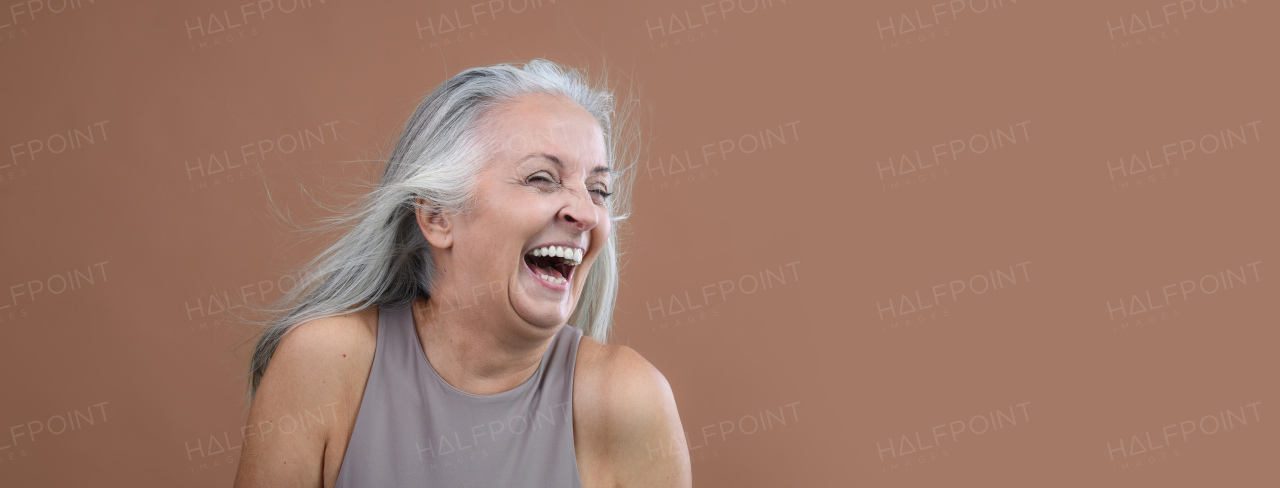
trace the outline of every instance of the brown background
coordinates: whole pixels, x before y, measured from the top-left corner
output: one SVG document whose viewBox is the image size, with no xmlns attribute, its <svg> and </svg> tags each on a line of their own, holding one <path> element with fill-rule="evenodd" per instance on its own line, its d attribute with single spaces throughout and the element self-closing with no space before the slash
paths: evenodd
<svg viewBox="0 0 1280 488">
<path fill-rule="evenodd" d="M 0 13 L 0 428 L 0 486 L 229 486 L 246 411 L 240 397 L 249 332 L 210 302 L 261 282 L 288 284 L 288 267 L 318 249 L 315 242 L 298 245 L 267 212 L 267 193 L 300 220 L 325 215 L 302 191 L 338 205 L 380 172 L 383 152 L 420 96 L 465 67 L 545 57 L 643 88 L 650 154 L 637 183 L 614 342 L 632 346 L 665 373 L 673 388 L 693 450 L 693 476 L 700 486 L 1277 486 L 1275 315 L 1277 100 L 1275 4 L 1261 1 L 957 2 L 964 10 L 932 18 L 935 1 L 855 2 L 768 1 L 702 2 L 536 2 L 517 14 L 521 1 L 434 41 L 417 27 L 489 3 L 457 1 L 401 3 L 308 0 L 290 14 L 286 0 L 244 25 L 211 34 L 210 15 L 240 15 L 241 1 L 131 3 L 76 0 L 59 13 L 57 0 Z M 211 175 L 192 168 L 264 140 L 304 131 L 331 130 L 324 142 Z M 1017 141 L 901 175 L 879 169 L 956 140 L 999 129 Z M 978 295 L 971 290 L 932 303 L 932 288 L 997 270 L 1019 279 Z M 747 144 L 767 130 L 786 141 L 704 162 L 701 147 L 726 141 Z M 1192 139 L 1198 149 L 1141 173 L 1132 156 L 1162 164 L 1161 147 Z M 746 286 L 772 271 L 770 288 L 702 299 L 724 280 Z M 29 152 L 76 129 L 95 139 L 70 150 Z M 1206 149 L 1229 128 L 1248 140 L 1211 153 Z M 1166 284 L 1177 295 L 1144 313 L 1131 297 L 1161 299 Z M 51 434 L 65 415 L 81 415 L 80 428 Z M 1236 273 L 1232 287 L 1206 292 L 1225 269 Z M 884 307 L 917 307 L 916 291 L 931 308 L 897 316 Z M 1006 423 L 982 433 L 982 414 Z M 50 292 L 69 274 L 81 285 Z M 1233 421 L 1215 432 L 1206 415 Z M 952 421 L 967 429 L 951 438 Z"/>
</svg>

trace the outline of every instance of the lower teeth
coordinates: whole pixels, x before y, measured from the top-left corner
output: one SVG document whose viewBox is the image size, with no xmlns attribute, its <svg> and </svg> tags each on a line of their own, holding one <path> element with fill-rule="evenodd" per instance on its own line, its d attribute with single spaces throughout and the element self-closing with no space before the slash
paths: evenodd
<svg viewBox="0 0 1280 488">
<path fill-rule="evenodd" d="M 567 282 L 567 280 L 563 278 L 551 277 L 551 276 L 539 274 L 538 276 L 546 281 L 557 284 L 563 284 Z"/>
</svg>

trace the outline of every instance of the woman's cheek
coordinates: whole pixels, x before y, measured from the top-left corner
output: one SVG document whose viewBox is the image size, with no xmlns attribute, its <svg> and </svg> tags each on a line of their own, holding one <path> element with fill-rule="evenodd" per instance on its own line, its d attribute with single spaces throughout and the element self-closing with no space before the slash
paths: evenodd
<svg viewBox="0 0 1280 488">
<path fill-rule="evenodd" d="M 597 219 L 598 223 L 595 230 L 600 235 L 592 237 L 597 237 L 600 242 L 607 241 L 611 231 L 612 222 L 609 214 L 606 212 Z"/>
</svg>

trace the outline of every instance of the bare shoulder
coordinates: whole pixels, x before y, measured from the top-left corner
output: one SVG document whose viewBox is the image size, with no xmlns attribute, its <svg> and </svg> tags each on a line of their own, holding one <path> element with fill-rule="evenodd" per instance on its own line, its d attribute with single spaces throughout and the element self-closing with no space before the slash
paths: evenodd
<svg viewBox="0 0 1280 488">
<path fill-rule="evenodd" d="M 373 360 L 377 339 L 377 308 L 373 307 L 355 312 L 303 322 L 286 333 L 280 340 L 262 377 L 249 414 L 236 486 L 274 486 L 288 481 L 317 486 L 337 476 L 333 461 L 341 459 L 337 446 L 344 450 Z"/>
<path fill-rule="evenodd" d="M 639 353 L 628 346 L 604 344 L 584 335 L 580 342 L 575 368 L 575 388 L 580 388 L 589 395 L 583 398 L 594 403 L 587 404 L 597 410 L 604 409 L 610 413 L 623 413 L 617 409 L 635 409 L 655 407 L 668 400 L 674 401 L 670 386 L 663 374 Z"/>
<path fill-rule="evenodd" d="M 297 325 L 282 338 L 277 354 L 291 347 L 301 352 L 322 353 L 329 349 L 356 348 L 363 346 L 371 347 L 376 345 L 378 315 L 377 308 L 372 306 L 354 312 L 311 320 Z"/>
<path fill-rule="evenodd" d="M 359 311 L 307 321 L 296 326 L 281 339 L 264 374 L 258 395 L 267 394 L 276 397 L 271 403 L 285 408 L 309 410 L 323 407 L 333 412 L 334 422 L 327 424 L 332 429 L 325 438 L 337 437 L 344 442 L 359 407 L 374 358 L 377 343 L 378 307 L 369 307 Z"/>
<path fill-rule="evenodd" d="M 339 381 L 344 382 L 361 377 L 361 369 L 366 376 L 371 365 L 377 341 L 377 311 L 375 306 L 355 312 L 312 320 L 298 325 L 284 335 L 277 347 L 262 379 L 264 386 L 269 377 L 276 376 L 288 383 L 276 385 L 279 394 L 288 394 L 284 391 L 305 388 L 323 388 L 327 385 L 340 386 Z"/>
<path fill-rule="evenodd" d="M 575 424 L 583 431 L 577 433 L 598 458 L 593 459 L 598 467 L 585 474 L 601 485 L 691 486 L 690 462 L 687 445 L 672 389 L 663 373 L 636 351 L 626 345 L 607 345 L 585 336 L 581 340 L 575 366 L 574 405 Z"/>
</svg>

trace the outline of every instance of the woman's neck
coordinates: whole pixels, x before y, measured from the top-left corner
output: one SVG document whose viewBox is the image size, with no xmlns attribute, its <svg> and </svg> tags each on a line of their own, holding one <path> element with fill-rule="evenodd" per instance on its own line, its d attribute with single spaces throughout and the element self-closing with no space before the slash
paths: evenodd
<svg viewBox="0 0 1280 488">
<path fill-rule="evenodd" d="M 547 335 L 545 330 L 525 324 L 508 323 L 500 318 L 501 314 L 481 302 L 469 306 L 459 306 L 448 299 L 448 292 L 435 294 L 430 298 L 417 297 L 412 305 L 415 330 L 424 348 L 424 353 L 432 368 L 448 383 L 459 390 L 476 395 L 489 395 L 513 389 L 528 380 L 538 369 L 554 334 Z"/>
</svg>

